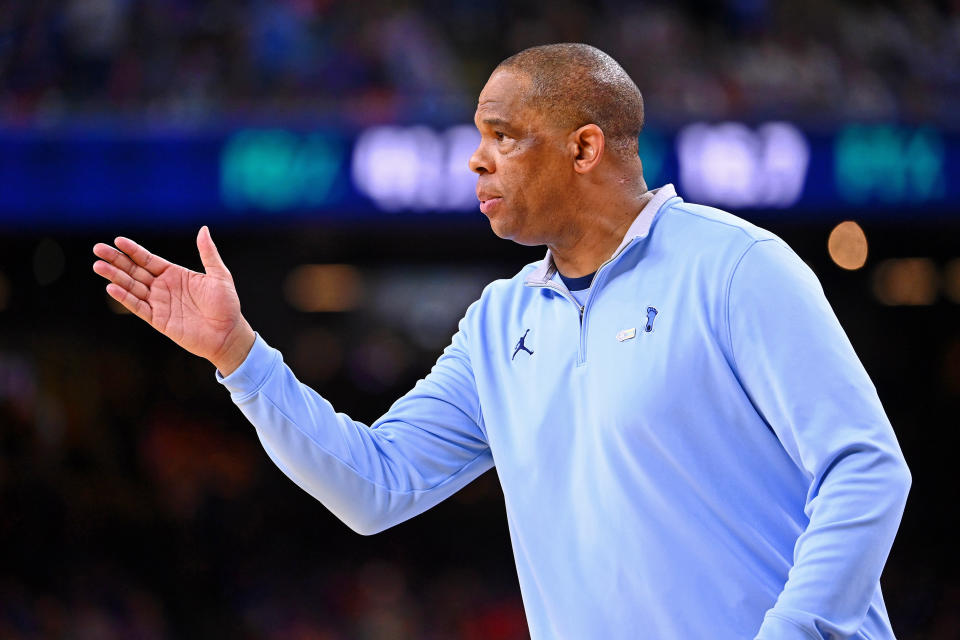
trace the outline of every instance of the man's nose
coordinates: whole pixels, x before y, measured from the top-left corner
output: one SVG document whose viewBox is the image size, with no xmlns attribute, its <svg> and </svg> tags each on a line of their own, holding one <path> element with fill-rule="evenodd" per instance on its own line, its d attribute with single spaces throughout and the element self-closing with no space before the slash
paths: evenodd
<svg viewBox="0 0 960 640">
<path fill-rule="evenodd" d="M 468 162 L 469 169 L 478 174 L 488 173 L 492 172 L 492 164 L 484 151 L 484 144 L 481 142 L 471 156 Z"/>
</svg>

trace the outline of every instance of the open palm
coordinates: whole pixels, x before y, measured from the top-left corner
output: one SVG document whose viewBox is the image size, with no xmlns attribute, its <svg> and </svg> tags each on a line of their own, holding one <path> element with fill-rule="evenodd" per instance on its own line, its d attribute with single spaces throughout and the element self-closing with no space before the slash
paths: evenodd
<svg viewBox="0 0 960 640">
<path fill-rule="evenodd" d="M 107 286 L 107 293 L 129 310 L 185 349 L 218 365 L 235 359 L 239 348 L 245 356 L 253 339 L 253 333 L 243 317 L 233 278 L 220 257 L 207 228 L 203 227 L 197 237 L 197 244 L 205 273 L 195 272 L 154 255 L 138 244 L 124 237 L 115 238 L 116 248 L 102 243 L 95 245 L 93 252 L 100 259 L 93 264 L 94 271 L 111 282 Z"/>
</svg>

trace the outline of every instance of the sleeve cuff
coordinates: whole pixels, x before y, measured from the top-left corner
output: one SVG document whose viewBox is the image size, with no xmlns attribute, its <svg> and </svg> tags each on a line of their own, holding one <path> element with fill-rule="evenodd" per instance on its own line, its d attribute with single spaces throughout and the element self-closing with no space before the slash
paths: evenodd
<svg viewBox="0 0 960 640">
<path fill-rule="evenodd" d="M 279 352 L 268 345 L 257 332 L 253 346 L 245 359 L 236 370 L 224 377 L 217 369 L 215 375 L 217 381 L 225 387 L 235 399 L 254 393 L 260 389 L 266 381 L 280 357 Z"/>
<path fill-rule="evenodd" d="M 754 640 L 821 640 L 820 635 L 815 635 L 811 632 L 792 620 L 774 613 L 767 613 L 760 629 Z"/>
</svg>

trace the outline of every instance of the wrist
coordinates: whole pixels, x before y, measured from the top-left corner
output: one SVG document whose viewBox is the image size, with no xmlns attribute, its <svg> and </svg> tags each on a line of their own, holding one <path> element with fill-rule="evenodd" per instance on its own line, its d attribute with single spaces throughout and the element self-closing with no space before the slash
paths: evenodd
<svg viewBox="0 0 960 640">
<path fill-rule="evenodd" d="M 223 377 L 230 375 L 243 363 L 252 348 L 256 338 L 255 333 L 245 319 L 241 319 L 241 323 L 235 328 L 224 342 L 224 346 L 219 353 L 209 359 Z"/>
</svg>

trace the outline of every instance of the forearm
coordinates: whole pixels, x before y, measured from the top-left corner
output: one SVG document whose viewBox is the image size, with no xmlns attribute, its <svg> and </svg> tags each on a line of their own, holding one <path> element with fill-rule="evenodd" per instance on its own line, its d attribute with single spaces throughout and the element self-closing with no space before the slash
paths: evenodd
<svg viewBox="0 0 960 640">
<path fill-rule="evenodd" d="M 335 411 L 328 401 L 298 381 L 277 352 L 258 338 L 245 362 L 222 382 L 230 389 L 233 400 L 257 430 L 258 436 L 271 459 L 294 481 L 353 529 L 362 534 L 374 533 L 406 519 L 441 501 L 492 465 L 486 445 L 468 433 L 447 432 L 442 440 L 430 436 L 428 429 L 413 426 L 412 422 L 426 423 L 430 418 L 416 415 L 418 407 L 445 424 L 457 424 L 458 411 L 452 404 L 431 398 L 429 393 L 417 393 L 417 389 L 431 388 L 424 380 L 371 428 Z M 444 442 L 440 449 L 434 442 Z"/>
<path fill-rule="evenodd" d="M 851 636 L 861 627 L 900 522 L 911 480 L 909 471 L 898 451 L 866 446 L 841 452 L 828 467 L 817 492 L 812 492 L 807 509 L 810 520 L 806 530 L 797 540 L 794 556 L 795 560 L 787 581 L 774 607 L 768 612 L 758 633 L 757 640 L 844 638 Z"/>
<path fill-rule="evenodd" d="M 233 398 L 239 409 L 256 429 L 257 435 L 270 459 L 297 485 L 316 499 L 354 531 L 366 535 L 387 527 L 380 517 L 386 513 L 390 489 L 372 480 L 373 474 L 357 463 L 365 457 L 351 459 L 347 442 L 352 439 L 356 448 L 374 447 L 373 442 L 363 442 L 365 426 L 355 424 L 344 415 L 338 415 L 321 396 L 312 397 L 304 391 L 301 398 L 291 402 L 289 396 L 294 390 L 287 391 L 287 399 L 275 400 L 277 388 L 261 387 L 255 393 Z M 284 387 L 284 382 L 268 381 L 265 386 Z M 273 371 L 273 376 L 286 377 L 282 371 Z M 285 368 L 281 361 L 273 366 Z"/>
</svg>

